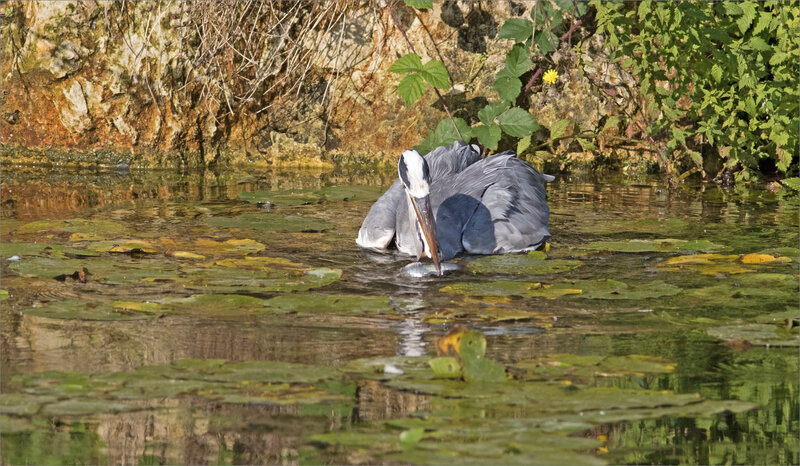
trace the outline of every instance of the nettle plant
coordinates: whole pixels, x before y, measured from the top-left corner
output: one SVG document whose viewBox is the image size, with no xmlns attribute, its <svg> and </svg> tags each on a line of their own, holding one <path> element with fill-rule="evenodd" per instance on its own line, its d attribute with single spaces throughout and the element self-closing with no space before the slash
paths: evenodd
<svg viewBox="0 0 800 466">
<path fill-rule="evenodd" d="M 665 170 L 676 172 L 681 165 L 695 165 L 690 171 L 703 171 L 703 156 L 722 159 L 725 169 L 733 170 L 738 180 L 748 180 L 759 167 L 759 161 L 769 160 L 782 172 L 789 173 L 798 156 L 798 63 L 800 3 L 784 1 L 665 2 L 647 1 L 629 3 L 594 1 L 598 32 L 604 33 L 616 59 L 639 80 L 641 93 L 649 102 L 646 110 L 647 132 L 654 137 L 666 139 Z"/>
<path fill-rule="evenodd" d="M 514 43 L 505 56 L 505 66 L 496 74 L 493 89 L 497 92 L 498 100 L 489 103 L 477 113 L 477 122 L 471 125 L 461 118 L 450 116 L 438 89 L 449 90 L 451 80 L 447 68 L 441 61 L 431 60 L 424 64 L 408 42 L 413 52 L 401 57 L 389 68 L 390 72 L 404 75 L 398 86 L 398 93 L 408 107 L 417 101 L 430 87 L 434 88 L 448 114 L 415 149 L 424 154 L 441 145 L 447 145 L 457 140 L 469 141 L 474 138 L 488 150 L 496 151 L 503 134 L 517 139 L 517 153 L 521 153 L 531 146 L 532 134 L 541 128 L 534 117 L 524 108 L 517 105 L 518 99 L 523 92 L 528 92 L 535 81 L 542 73 L 542 67 L 537 69 L 524 87 L 521 78 L 533 68 L 532 58 L 541 63 L 551 62 L 547 55 L 556 50 L 561 39 L 559 35 L 565 31 L 572 32 L 577 18 L 585 14 L 589 7 L 587 3 L 568 0 L 540 0 L 533 3 L 530 18 L 510 18 L 500 27 L 499 38 L 512 39 Z M 560 120 L 550 127 L 551 140 L 555 140 L 564 135 L 570 124 L 570 120 Z M 407 5 L 420 9 L 432 8 L 432 2 L 405 0 Z M 555 72 L 550 72 L 552 76 L 555 81 Z"/>
</svg>

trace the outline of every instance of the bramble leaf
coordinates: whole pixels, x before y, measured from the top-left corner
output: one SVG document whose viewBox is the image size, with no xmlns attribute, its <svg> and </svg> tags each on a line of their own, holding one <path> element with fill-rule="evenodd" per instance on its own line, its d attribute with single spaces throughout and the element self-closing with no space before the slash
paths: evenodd
<svg viewBox="0 0 800 466">
<path fill-rule="evenodd" d="M 527 48 L 521 44 L 515 44 L 508 53 L 505 60 L 506 68 L 513 76 L 518 77 L 530 70 L 531 66 L 531 61 L 530 61 Z"/>
<path fill-rule="evenodd" d="M 530 21 L 520 18 L 510 18 L 504 23 L 499 32 L 498 38 L 511 39 L 518 43 L 523 43 L 532 36 L 533 30 L 533 25 Z"/>
<path fill-rule="evenodd" d="M 414 102 L 422 96 L 425 90 L 425 83 L 423 77 L 417 73 L 413 73 L 403 78 L 399 84 L 398 91 L 406 106 L 410 106 Z"/>
<path fill-rule="evenodd" d="M 448 89 L 450 86 L 450 77 L 447 70 L 441 61 L 435 60 L 431 60 L 423 65 L 423 68 L 420 74 L 426 81 L 435 87 L 441 89 Z"/>
<path fill-rule="evenodd" d="M 420 57 L 414 53 L 410 53 L 401 57 L 391 65 L 388 71 L 395 73 L 401 74 L 418 71 L 422 71 L 423 67 Z"/>
<path fill-rule="evenodd" d="M 512 107 L 498 117 L 498 122 L 502 130 L 507 134 L 514 137 L 524 137 L 529 135 L 533 132 L 537 130 L 539 126 L 534 118 L 526 111 L 518 107 Z"/>
</svg>

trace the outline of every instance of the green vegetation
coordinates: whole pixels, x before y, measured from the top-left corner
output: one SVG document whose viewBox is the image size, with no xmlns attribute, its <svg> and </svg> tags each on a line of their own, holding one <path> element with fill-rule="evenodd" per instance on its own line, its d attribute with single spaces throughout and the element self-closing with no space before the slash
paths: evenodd
<svg viewBox="0 0 800 466">
<path fill-rule="evenodd" d="M 515 148 L 518 154 L 531 153 L 561 140 L 575 141 L 583 151 L 597 152 L 596 137 L 605 130 L 626 128 L 628 140 L 638 133 L 658 155 L 658 162 L 673 183 L 695 173 L 720 181 L 730 172 L 739 180 L 750 180 L 757 171 L 777 171 L 787 178 L 782 184 L 796 190 L 798 154 L 798 62 L 800 6 L 793 2 L 628 2 L 544 0 L 533 3 L 529 18 L 510 17 L 499 30 L 498 38 L 514 41 L 506 53 L 505 66 L 496 74 L 493 87 L 499 99 L 488 104 L 467 120 L 449 115 L 415 148 L 423 153 L 456 140 L 475 140 L 488 150 Z M 557 67 L 551 56 L 581 23 L 591 4 L 595 11 L 596 33 L 602 33 L 612 51 L 612 59 L 636 78 L 644 105 L 637 114 L 608 115 L 601 128 L 581 128 L 568 118 L 556 121 L 544 132 L 528 108 L 528 93 L 545 68 Z M 445 64 L 434 59 L 423 64 L 418 54 L 412 52 L 398 59 L 389 70 L 404 75 L 397 92 L 409 106 L 423 95 L 427 86 L 448 90 L 451 82 Z M 543 74 L 543 82 L 556 82 L 557 72 L 552 69 Z M 409 6 L 422 7 L 421 2 L 406 2 Z"/>
</svg>

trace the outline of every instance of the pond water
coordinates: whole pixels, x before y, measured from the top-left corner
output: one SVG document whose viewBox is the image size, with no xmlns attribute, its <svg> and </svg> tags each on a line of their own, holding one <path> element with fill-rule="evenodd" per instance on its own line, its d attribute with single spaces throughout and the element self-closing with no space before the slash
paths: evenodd
<svg viewBox="0 0 800 466">
<path fill-rule="evenodd" d="M 3 166 L 1 215 L 2 371 L 0 377 L 0 444 L 3 464 L 315 464 L 324 463 L 497 464 L 796 464 L 800 462 L 798 356 L 798 201 L 796 192 L 694 185 L 668 190 L 662 178 L 562 176 L 548 186 L 552 239 L 547 251 L 523 255 L 458 258 L 458 270 L 443 277 L 408 278 L 399 272 L 411 259 L 359 250 L 354 241 L 362 218 L 395 174 L 366 171 L 327 173 L 212 173 L 67 171 Z M 449 351 L 450 359 L 437 359 L 437 349 Z"/>
</svg>

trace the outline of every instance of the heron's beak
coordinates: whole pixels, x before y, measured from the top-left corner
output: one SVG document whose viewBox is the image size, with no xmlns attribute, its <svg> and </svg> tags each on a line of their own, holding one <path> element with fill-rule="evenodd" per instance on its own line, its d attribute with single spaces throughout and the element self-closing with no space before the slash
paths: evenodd
<svg viewBox="0 0 800 466">
<path fill-rule="evenodd" d="M 434 218 L 429 196 L 419 198 L 409 195 L 413 206 L 425 240 L 427 244 L 430 255 L 439 275 L 442 275 L 441 265 L 439 257 L 438 245 L 436 239 Z"/>
</svg>

